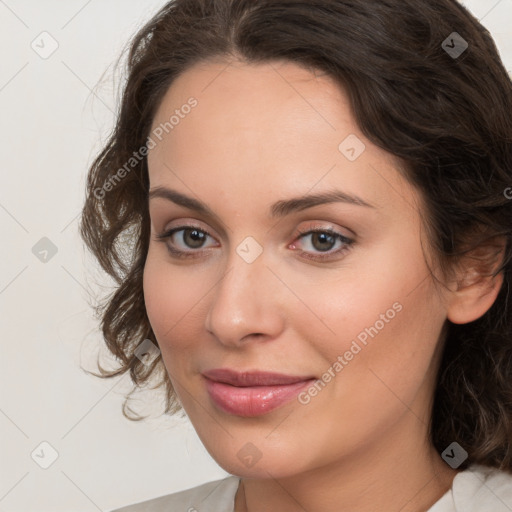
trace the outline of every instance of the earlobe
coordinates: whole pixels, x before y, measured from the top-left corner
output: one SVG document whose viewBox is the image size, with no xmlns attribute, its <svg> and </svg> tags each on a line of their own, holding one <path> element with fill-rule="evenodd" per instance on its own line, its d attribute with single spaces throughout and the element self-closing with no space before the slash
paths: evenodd
<svg viewBox="0 0 512 512">
<path fill-rule="evenodd" d="M 503 272 L 493 275 L 502 259 L 504 251 L 504 245 L 500 244 L 499 246 L 493 245 L 481 246 L 465 257 L 459 277 L 452 285 L 449 292 L 450 297 L 447 312 L 447 319 L 456 324 L 463 324 L 471 322 L 481 317 L 491 308 L 499 293 L 503 284 Z"/>
</svg>

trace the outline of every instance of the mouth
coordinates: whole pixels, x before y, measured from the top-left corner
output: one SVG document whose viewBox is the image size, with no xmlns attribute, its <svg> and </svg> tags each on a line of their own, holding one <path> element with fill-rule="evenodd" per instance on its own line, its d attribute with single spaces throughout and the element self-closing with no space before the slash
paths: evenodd
<svg viewBox="0 0 512 512">
<path fill-rule="evenodd" d="M 238 372 L 228 369 L 216 369 L 203 372 L 207 391 L 213 403 L 224 412 L 243 417 L 254 417 L 269 413 L 293 399 L 301 390 L 309 386 L 317 378 L 309 376 L 294 376 L 260 371 Z"/>
</svg>

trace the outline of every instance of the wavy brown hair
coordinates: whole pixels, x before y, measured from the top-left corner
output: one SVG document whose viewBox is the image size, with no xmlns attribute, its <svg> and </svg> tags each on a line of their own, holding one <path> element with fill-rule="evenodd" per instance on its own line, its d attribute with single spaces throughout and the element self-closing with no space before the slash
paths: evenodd
<svg viewBox="0 0 512 512">
<path fill-rule="evenodd" d="M 101 376 L 109 377 L 130 372 L 134 390 L 146 386 L 155 375 L 166 392 L 165 413 L 174 414 L 181 408 L 160 357 L 147 366 L 134 356 L 135 349 L 145 338 L 157 343 L 146 313 L 143 292 L 143 273 L 150 235 L 148 204 L 148 169 L 145 155 L 153 119 L 163 97 L 175 78 L 199 61 L 237 59 L 251 64 L 285 60 L 329 74 L 347 93 L 358 125 L 368 139 L 404 162 L 403 175 L 420 190 L 426 206 L 422 213 L 431 247 L 447 275 L 465 255 L 478 256 L 478 248 L 502 240 L 502 257 L 491 265 L 483 255 L 479 266 L 494 276 L 501 272 L 505 280 L 493 305 L 481 318 L 462 326 L 447 321 L 445 343 L 434 396 L 430 430 L 431 441 L 440 453 L 455 440 L 470 454 L 461 469 L 474 462 L 512 471 L 512 310 L 510 302 L 512 231 L 512 84 L 489 33 L 465 8 L 453 0 L 205 0 L 178 0 L 167 3 L 135 36 L 127 49 L 126 74 L 116 123 L 108 141 L 90 167 L 80 227 L 81 236 L 102 267 L 118 283 L 115 291 L 97 309 L 105 342 L 118 363 L 115 371 L 101 369 Z M 461 55 L 453 55 L 446 49 L 455 47 L 453 31 L 458 33 L 469 45 Z M 126 418 L 143 419 L 128 406 L 130 392 L 122 407 Z"/>
</svg>

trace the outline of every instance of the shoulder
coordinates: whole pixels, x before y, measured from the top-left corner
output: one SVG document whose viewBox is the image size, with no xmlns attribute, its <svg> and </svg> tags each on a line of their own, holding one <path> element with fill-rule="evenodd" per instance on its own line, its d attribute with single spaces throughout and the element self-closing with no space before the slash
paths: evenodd
<svg viewBox="0 0 512 512">
<path fill-rule="evenodd" d="M 457 474 L 453 480 L 452 488 L 428 512 L 510 512 L 512 508 L 512 473 L 481 465 L 473 464 L 467 469 Z"/>
<path fill-rule="evenodd" d="M 494 468 L 478 465 L 473 465 L 467 470 L 457 475 L 459 479 L 456 486 L 454 486 L 454 499 L 457 511 L 471 511 L 510 512 L 512 509 L 512 473 Z"/>
<path fill-rule="evenodd" d="M 113 510 L 109 512 L 174 512 L 174 510 L 182 512 L 192 512 L 197 511 L 206 512 L 210 512 L 218 511 L 222 506 L 224 510 L 233 510 L 234 499 L 239 483 L 239 478 L 235 476 L 229 476 L 223 479 L 210 482 L 172 494 L 166 495 Z"/>
</svg>

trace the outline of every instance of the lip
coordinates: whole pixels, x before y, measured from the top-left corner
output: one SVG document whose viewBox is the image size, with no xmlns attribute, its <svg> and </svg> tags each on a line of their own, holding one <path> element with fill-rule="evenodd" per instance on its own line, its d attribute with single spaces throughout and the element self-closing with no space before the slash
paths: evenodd
<svg viewBox="0 0 512 512">
<path fill-rule="evenodd" d="M 238 372 L 225 368 L 206 371 L 202 374 L 205 378 L 206 388 L 211 399 L 222 411 L 244 417 L 252 417 L 266 414 L 272 411 L 291 400 L 304 388 L 308 386 L 316 379 L 310 376 L 293 376 L 269 372 L 256 371 L 244 372 Z"/>
</svg>

